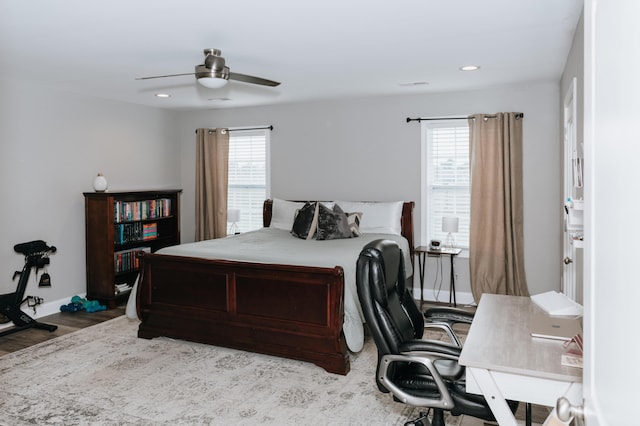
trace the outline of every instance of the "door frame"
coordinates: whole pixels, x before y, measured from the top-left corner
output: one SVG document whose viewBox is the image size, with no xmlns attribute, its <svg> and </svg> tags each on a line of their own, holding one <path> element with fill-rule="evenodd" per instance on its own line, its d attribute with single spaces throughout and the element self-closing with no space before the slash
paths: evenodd
<svg viewBox="0 0 640 426">
<path fill-rule="evenodd" d="M 577 151 L 577 78 L 573 77 L 571 84 L 564 97 L 563 120 L 564 124 L 563 151 L 563 166 L 564 170 L 563 179 L 563 205 L 566 206 L 569 201 L 575 198 L 574 183 L 574 160 L 578 158 Z M 570 234 L 567 229 L 567 220 L 568 212 L 565 210 L 563 220 L 564 224 L 563 241 L 563 257 L 562 292 L 572 300 L 576 301 L 576 249 Z"/>
</svg>

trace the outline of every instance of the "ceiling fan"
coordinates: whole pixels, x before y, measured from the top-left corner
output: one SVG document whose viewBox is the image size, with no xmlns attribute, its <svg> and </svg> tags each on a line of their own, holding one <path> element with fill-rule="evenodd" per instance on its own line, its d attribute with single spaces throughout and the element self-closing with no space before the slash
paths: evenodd
<svg viewBox="0 0 640 426">
<path fill-rule="evenodd" d="M 207 88 L 222 88 L 230 79 L 243 82 L 274 87 L 281 83 L 274 81 L 249 75 L 232 72 L 225 64 L 225 59 L 221 56 L 221 50 L 217 49 L 204 49 L 205 60 L 203 64 L 195 65 L 195 73 L 187 73 L 145 77 L 135 79 L 138 80 L 144 80 L 189 75 L 195 75 L 198 83 Z"/>
</svg>

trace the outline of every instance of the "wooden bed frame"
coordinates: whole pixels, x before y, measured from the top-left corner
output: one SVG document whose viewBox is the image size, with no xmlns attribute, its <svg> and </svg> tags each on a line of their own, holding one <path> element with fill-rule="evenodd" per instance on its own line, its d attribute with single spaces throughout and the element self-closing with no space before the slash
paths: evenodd
<svg viewBox="0 0 640 426">
<path fill-rule="evenodd" d="M 141 259 L 141 276 L 137 297 L 138 316 L 141 320 L 137 337 L 149 339 L 162 336 L 228 347 L 312 362 L 330 372 L 346 375 L 350 368 L 349 356 L 342 328 L 344 315 L 344 275 L 341 267 L 328 268 L 254 263 L 143 253 Z M 403 207 L 402 222 L 402 233 L 408 240 L 413 260 L 413 202 L 406 202 Z M 263 219 L 265 227 L 270 225 L 272 202 L 268 200 L 264 204 Z"/>
</svg>

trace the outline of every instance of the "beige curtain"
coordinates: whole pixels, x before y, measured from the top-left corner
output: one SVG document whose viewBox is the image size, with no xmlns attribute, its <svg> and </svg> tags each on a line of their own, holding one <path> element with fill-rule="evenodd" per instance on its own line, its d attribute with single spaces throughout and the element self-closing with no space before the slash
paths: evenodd
<svg viewBox="0 0 640 426">
<path fill-rule="evenodd" d="M 499 113 L 494 115 L 478 114 L 469 117 L 470 143 L 471 203 L 470 241 L 469 260 L 472 292 L 476 302 L 480 301 L 480 296 L 485 293 L 528 296 L 524 265 L 523 226 L 522 144 L 522 113 Z"/>
<path fill-rule="evenodd" d="M 224 237 L 227 235 L 227 211 L 229 136 L 228 129 L 221 128 L 213 129 L 198 128 L 196 132 L 196 229 L 195 241 Z"/>
</svg>

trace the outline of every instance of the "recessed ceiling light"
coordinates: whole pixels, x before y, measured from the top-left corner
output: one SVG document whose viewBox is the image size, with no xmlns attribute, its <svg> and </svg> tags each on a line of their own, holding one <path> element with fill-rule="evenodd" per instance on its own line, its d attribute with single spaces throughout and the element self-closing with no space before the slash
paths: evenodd
<svg viewBox="0 0 640 426">
<path fill-rule="evenodd" d="M 171 95 L 164 93 L 159 93 L 155 94 L 156 97 L 163 98 L 170 98 L 171 96 Z"/>
<path fill-rule="evenodd" d="M 418 82 L 400 83 L 399 85 L 403 87 L 417 86 L 424 85 L 428 85 L 429 83 L 425 81 L 418 81 Z"/>
<path fill-rule="evenodd" d="M 479 70 L 480 68 L 480 66 L 472 65 L 466 65 L 468 66 L 463 66 L 459 68 L 462 71 L 472 71 Z"/>
</svg>

